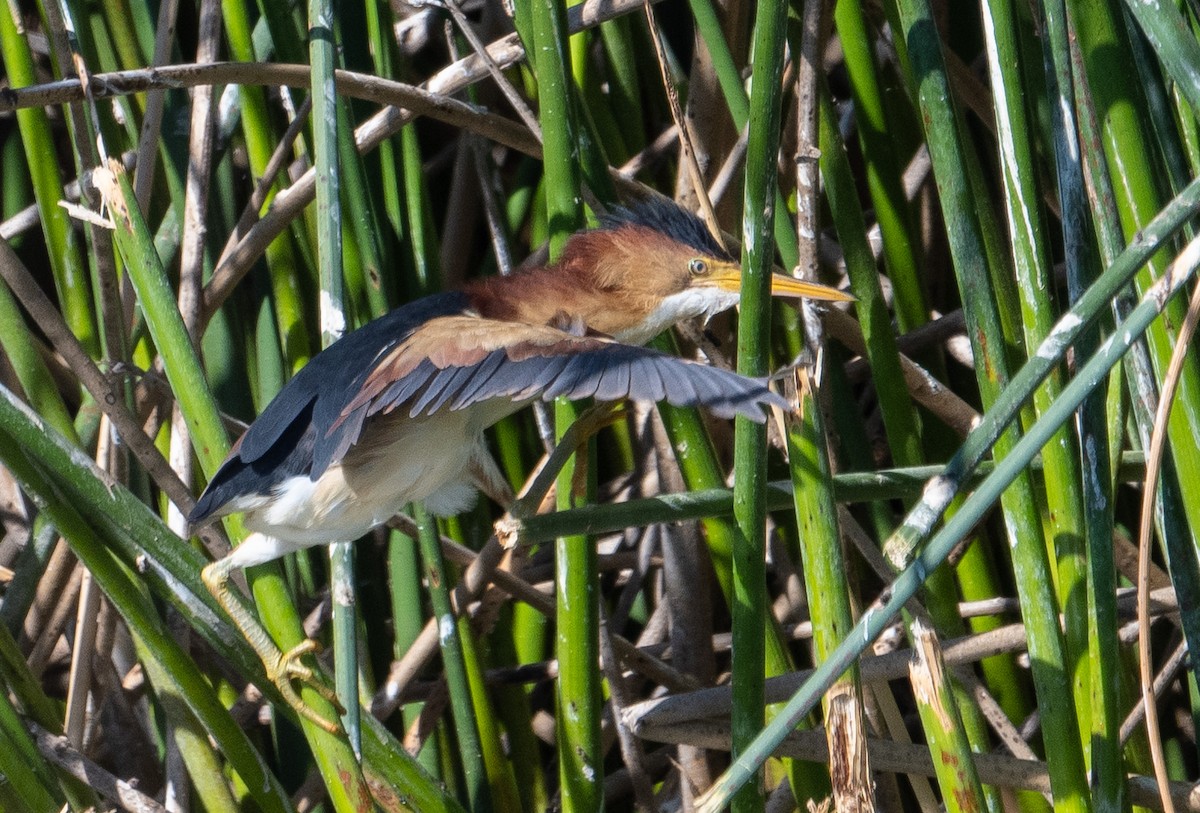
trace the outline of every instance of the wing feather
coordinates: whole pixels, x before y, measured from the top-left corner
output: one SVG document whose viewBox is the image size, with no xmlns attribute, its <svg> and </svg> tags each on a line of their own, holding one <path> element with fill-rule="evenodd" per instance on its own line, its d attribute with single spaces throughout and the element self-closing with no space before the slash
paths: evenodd
<svg viewBox="0 0 1200 813">
<path fill-rule="evenodd" d="M 700 402 L 699 397 L 691 380 L 699 376 L 682 364 L 665 364 L 660 366 L 659 372 L 670 403 L 679 406 L 697 406 Z"/>
<path fill-rule="evenodd" d="M 313 470 L 324 471 L 332 461 L 340 460 L 357 440 L 361 433 L 363 425 L 368 417 L 366 408 L 355 411 L 349 416 L 336 436 L 336 442 L 321 444 L 319 449 L 314 447 Z"/>
<path fill-rule="evenodd" d="M 560 396 L 567 396 L 575 399 L 589 397 L 594 394 L 598 380 L 598 374 L 602 374 L 605 361 L 603 354 L 595 353 L 583 353 L 570 357 L 562 372 L 549 383 L 541 396 L 546 400 L 551 400 Z"/>
<path fill-rule="evenodd" d="M 506 379 L 505 392 L 517 401 L 537 397 L 543 397 L 546 390 L 562 373 L 569 361 L 569 357 L 557 356 L 545 360 L 541 363 L 526 360 L 505 367 Z"/>
<path fill-rule="evenodd" d="M 719 383 L 711 376 L 703 375 L 705 376 L 692 376 L 691 383 L 696 393 L 698 403 L 713 403 L 721 400 L 727 396 L 727 390 L 721 387 Z"/>
<path fill-rule="evenodd" d="M 376 414 L 380 412 L 389 412 L 413 398 L 427 384 L 437 371 L 429 365 L 423 365 L 415 369 L 404 377 L 387 387 L 379 397 L 367 403 L 370 405 L 370 414 Z"/>
<path fill-rule="evenodd" d="M 678 406 L 708 405 L 720 416 L 740 414 L 761 422 L 767 405 L 784 405 L 784 400 L 769 391 L 763 382 L 644 348 L 593 335 L 577 335 L 552 326 L 524 324 L 456 315 L 431 319 L 403 341 L 380 353 L 374 365 L 362 376 L 358 391 L 349 398 L 329 434 L 343 436 L 333 448 L 336 460 L 348 447 L 344 436 L 359 437 L 364 417 L 404 406 L 411 416 L 426 415 L 443 409 L 460 410 L 491 399 L 513 400 L 597 397 L 606 400 L 632 399 L 650 401 L 666 400 Z"/>
<path fill-rule="evenodd" d="M 627 396 L 635 400 L 656 401 L 667 399 L 668 391 L 662 379 L 661 370 L 662 359 L 673 358 L 662 354 L 654 353 L 634 360 L 630 367 L 630 390 Z M 674 363 L 687 364 L 684 360 L 674 359 Z"/>
<path fill-rule="evenodd" d="M 492 378 L 502 370 L 506 360 L 506 354 L 498 352 L 492 352 L 478 365 L 474 368 L 471 378 L 463 384 L 456 398 L 450 405 L 450 410 L 459 410 L 475 402 L 473 398 L 479 391 L 486 391 Z"/>
<path fill-rule="evenodd" d="M 470 366 L 454 367 L 439 371 L 424 392 L 414 403 L 410 410 L 410 416 L 435 412 L 443 406 L 460 391 L 465 383 L 472 378 L 476 368 Z"/>
</svg>

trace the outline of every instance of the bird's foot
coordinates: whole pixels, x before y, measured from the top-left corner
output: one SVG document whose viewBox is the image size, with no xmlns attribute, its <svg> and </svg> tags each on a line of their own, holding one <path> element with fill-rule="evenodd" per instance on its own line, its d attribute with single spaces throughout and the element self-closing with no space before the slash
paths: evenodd
<svg viewBox="0 0 1200 813">
<path fill-rule="evenodd" d="M 299 714 L 334 735 L 341 730 L 338 722 L 329 720 L 305 703 L 293 682 L 297 682 L 309 687 L 334 706 L 340 715 L 344 711 L 333 688 L 327 685 L 315 671 L 300 660 L 305 656 L 318 653 L 321 649 L 320 643 L 312 639 L 307 639 L 285 652 L 279 652 L 273 664 L 264 659 L 268 679 L 278 688 L 284 700 Z"/>
<path fill-rule="evenodd" d="M 321 679 L 319 672 L 302 663 L 301 658 L 320 651 L 320 644 L 309 638 L 285 652 L 281 651 L 267 632 L 228 587 L 230 570 L 243 564 L 231 555 L 208 565 L 202 571 L 202 579 L 219 604 L 229 615 L 262 662 L 269 681 L 277 687 L 284 701 L 299 714 L 330 733 L 337 734 L 340 729 L 336 718 L 331 721 L 304 702 L 295 684 L 307 685 L 321 697 L 330 702 L 340 715 L 343 709 L 331 687 Z"/>
</svg>

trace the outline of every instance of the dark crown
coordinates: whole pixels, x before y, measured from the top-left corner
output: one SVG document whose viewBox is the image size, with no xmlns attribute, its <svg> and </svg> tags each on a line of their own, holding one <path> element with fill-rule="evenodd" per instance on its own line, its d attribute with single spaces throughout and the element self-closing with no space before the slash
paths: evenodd
<svg viewBox="0 0 1200 813">
<path fill-rule="evenodd" d="M 624 225 L 637 225 L 655 230 L 680 243 L 695 249 L 709 256 L 732 262 L 733 257 L 720 246 L 701 219 L 672 201 L 664 198 L 649 198 L 624 207 L 615 207 L 600 218 L 601 229 L 616 229 Z"/>
</svg>

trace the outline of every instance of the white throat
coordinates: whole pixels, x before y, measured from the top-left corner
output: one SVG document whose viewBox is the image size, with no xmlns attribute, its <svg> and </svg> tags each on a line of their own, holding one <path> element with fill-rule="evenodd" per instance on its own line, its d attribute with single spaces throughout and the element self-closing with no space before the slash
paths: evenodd
<svg viewBox="0 0 1200 813">
<path fill-rule="evenodd" d="M 706 321 L 716 314 L 726 310 L 738 303 L 739 299 L 738 293 L 711 287 L 699 288 L 690 288 L 667 297 L 641 322 L 628 330 L 617 333 L 615 337 L 620 341 L 631 344 L 642 345 L 679 321 L 702 316 Z"/>
</svg>

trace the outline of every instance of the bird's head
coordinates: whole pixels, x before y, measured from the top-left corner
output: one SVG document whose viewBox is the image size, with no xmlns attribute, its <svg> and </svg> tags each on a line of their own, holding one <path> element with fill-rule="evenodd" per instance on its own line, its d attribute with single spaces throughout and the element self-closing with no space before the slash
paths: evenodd
<svg viewBox="0 0 1200 813">
<path fill-rule="evenodd" d="M 579 280 L 574 289 L 594 291 L 599 301 L 594 313 L 580 314 L 589 327 L 630 343 L 641 344 L 679 321 L 697 317 L 708 318 L 739 303 L 742 273 L 738 262 L 717 242 L 699 218 L 670 201 L 654 200 L 615 210 L 602 219 L 600 228 L 575 235 L 565 247 L 558 270 Z M 833 288 L 774 273 L 771 280 L 771 295 L 846 301 L 853 298 Z"/>
</svg>

